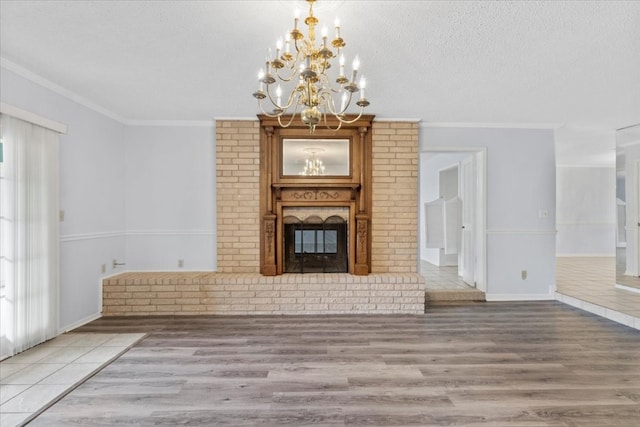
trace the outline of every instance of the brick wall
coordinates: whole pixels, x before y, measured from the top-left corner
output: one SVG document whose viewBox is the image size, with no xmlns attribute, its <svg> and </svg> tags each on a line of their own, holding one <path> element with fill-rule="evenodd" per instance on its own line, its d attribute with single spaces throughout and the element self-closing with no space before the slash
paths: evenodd
<svg viewBox="0 0 640 427">
<path fill-rule="evenodd" d="M 216 122 L 216 155 L 217 227 L 217 271 L 224 273 L 250 273 L 259 272 L 259 216 L 259 180 L 260 176 L 259 165 L 259 122 L 251 120 L 221 120 Z"/>
<path fill-rule="evenodd" d="M 418 137 L 418 122 L 391 122 L 377 121 L 373 123 L 372 172 L 372 273 L 417 273 L 417 215 L 419 144 Z M 229 273 L 253 273 L 259 271 L 259 122 L 250 120 L 221 120 L 216 123 L 217 200 L 218 272 Z"/>
<path fill-rule="evenodd" d="M 417 223 L 419 144 L 418 137 L 418 122 L 373 122 L 372 173 L 372 273 L 417 273 Z"/>
</svg>

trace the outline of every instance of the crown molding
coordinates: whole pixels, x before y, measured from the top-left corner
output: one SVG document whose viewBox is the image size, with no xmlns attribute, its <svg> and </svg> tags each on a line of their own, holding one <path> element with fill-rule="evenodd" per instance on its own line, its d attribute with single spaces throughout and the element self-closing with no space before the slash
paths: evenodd
<svg viewBox="0 0 640 427">
<path fill-rule="evenodd" d="M 0 113 L 8 115 L 16 118 L 51 130 L 60 134 L 66 134 L 68 129 L 67 125 L 19 108 L 12 105 L 0 102 Z"/>
<path fill-rule="evenodd" d="M 213 128 L 215 125 L 215 120 L 204 120 L 200 121 L 194 120 L 126 120 L 122 123 L 128 126 L 140 126 L 138 127 L 150 126 L 163 127 L 161 126 L 170 127 L 209 127 Z"/>
<path fill-rule="evenodd" d="M 422 122 L 422 119 L 418 118 L 391 118 L 381 117 L 377 117 L 372 121 L 377 122 L 405 122 L 418 123 Z"/>
<path fill-rule="evenodd" d="M 543 129 L 554 130 L 564 125 L 561 123 L 535 123 L 513 122 L 502 122 L 504 123 L 496 122 L 421 122 L 421 127 L 428 128 L 498 128 L 503 129 L 507 128 L 522 129 Z"/>
<path fill-rule="evenodd" d="M 80 95 L 57 84 L 5 58 L 0 57 L 0 66 L 12 72 L 55 93 L 71 100 L 102 115 L 106 116 L 125 125 L 126 119 L 119 115 L 91 101 Z"/>
<path fill-rule="evenodd" d="M 253 121 L 258 122 L 259 120 L 258 118 L 254 116 L 255 117 L 214 117 L 213 120 L 216 121 Z"/>
<path fill-rule="evenodd" d="M 12 72 L 30 81 L 91 110 L 127 126 L 167 126 L 204 127 L 212 127 L 215 121 L 169 120 L 139 120 L 129 119 L 122 116 L 89 100 L 86 98 L 47 79 L 5 58 L 0 56 L 0 67 Z"/>
</svg>

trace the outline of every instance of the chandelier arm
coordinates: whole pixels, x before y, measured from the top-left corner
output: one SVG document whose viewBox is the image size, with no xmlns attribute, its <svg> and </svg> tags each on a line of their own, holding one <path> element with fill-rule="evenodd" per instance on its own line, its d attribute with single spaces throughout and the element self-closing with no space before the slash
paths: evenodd
<svg viewBox="0 0 640 427">
<path fill-rule="evenodd" d="M 267 85 L 266 88 L 266 93 L 270 102 L 275 108 L 281 110 L 285 110 L 281 112 L 280 111 L 279 115 L 282 115 L 285 111 L 291 107 L 295 94 L 295 89 L 291 92 L 287 101 L 287 104 L 282 106 L 277 103 L 273 98 L 271 94 L 269 89 L 271 85 Z"/>
<path fill-rule="evenodd" d="M 348 109 L 351 105 L 353 94 L 352 92 L 344 92 L 349 94 L 343 108 L 339 112 L 335 107 L 335 102 L 333 96 L 325 90 L 322 95 L 326 102 L 326 106 L 331 114 L 335 116 L 339 116 L 343 115 Z"/>
<path fill-rule="evenodd" d="M 328 92 L 326 88 L 323 88 L 323 89 L 320 94 L 320 97 L 325 100 L 325 115 L 327 110 L 333 115 L 337 115 L 338 114 L 335 109 L 335 101 L 332 95 Z"/>
<path fill-rule="evenodd" d="M 287 66 L 286 68 L 291 71 L 291 74 L 287 77 L 283 77 L 280 72 L 281 69 L 277 69 L 275 75 L 282 81 L 286 82 L 290 82 L 297 75 L 298 71 L 297 67 L 295 67 L 295 61 L 294 63 L 293 61 L 291 66 Z"/>
<path fill-rule="evenodd" d="M 336 118 L 338 118 L 338 124 L 336 128 L 332 128 L 328 123 L 327 120 L 327 116 L 325 111 L 325 115 L 324 113 L 323 118 L 324 126 L 329 130 L 334 131 L 334 132 L 339 130 L 342 126 L 343 122 L 340 118 L 340 117 L 336 115 Z"/>
<path fill-rule="evenodd" d="M 342 123 L 349 124 L 355 123 L 357 121 L 362 117 L 364 110 L 365 107 L 360 107 L 360 111 L 358 115 L 358 116 L 351 120 L 346 120 L 341 117 L 342 116 L 337 116 L 338 120 Z"/>
<path fill-rule="evenodd" d="M 259 100 L 259 106 L 262 113 L 267 116 L 271 118 L 278 118 L 282 116 L 286 113 L 286 110 L 282 109 L 276 110 L 275 111 L 270 113 L 265 110 L 262 104 L 262 100 Z M 293 114 L 294 115 L 296 114 L 297 110 L 297 105 L 296 108 Z"/>
<path fill-rule="evenodd" d="M 258 103 L 260 108 L 260 109 L 263 114 L 269 117 L 274 118 L 282 116 L 284 113 L 284 111 L 277 113 L 276 114 L 267 112 L 264 108 L 260 99 Z"/>
<path fill-rule="evenodd" d="M 296 113 L 294 111 L 294 114 L 292 114 L 288 122 L 285 125 L 282 121 L 282 115 L 278 116 L 277 115 L 278 123 L 279 123 L 281 127 L 285 128 L 290 126 L 292 123 Z"/>
<path fill-rule="evenodd" d="M 328 84 L 328 90 L 329 90 L 335 94 L 339 94 L 343 92 L 344 89 L 343 89 L 341 85 L 338 89 L 337 87 L 337 89 L 332 86 L 331 83 L 330 81 Z"/>
<path fill-rule="evenodd" d="M 337 94 L 337 93 L 341 93 L 343 90 L 342 85 L 339 85 L 337 89 L 333 87 L 332 83 L 328 76 L 329 75 L 323 74 L 321 76 L 322 81 L 322 85 L 326 90 Z"/>
</svg>

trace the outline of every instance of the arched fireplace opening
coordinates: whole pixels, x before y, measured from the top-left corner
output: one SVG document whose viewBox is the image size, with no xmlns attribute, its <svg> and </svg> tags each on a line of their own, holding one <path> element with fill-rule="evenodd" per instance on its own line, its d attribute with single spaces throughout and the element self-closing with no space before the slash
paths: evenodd
<svg viewBox="0 0 640 427">
<path fill-rule="evenodd" d="M 330 216 L 324 220 L 316 215 L 312 215 L 303 221 L 296 216 L 291 215 L 283 217 L 284 237 L 284 273 L 348 273 L 348 231 L 347 222 L 341 217 L 337 215 Z"/>
</svg>

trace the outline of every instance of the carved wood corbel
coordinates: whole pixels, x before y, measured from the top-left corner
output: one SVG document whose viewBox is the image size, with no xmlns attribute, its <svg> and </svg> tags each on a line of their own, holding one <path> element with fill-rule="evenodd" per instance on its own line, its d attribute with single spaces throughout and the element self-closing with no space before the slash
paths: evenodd
<svg viewBox="0 0 640 427">
<path fill-rule="evenodd" d="M 356 214 L 356 261 L 354 274 L 359 275 L 368 275 L 370 270 L 368 249 L 369 245 L 369 216 L 365 214 Z"/>
<path fill-rule="evenodd" d="M 277 216 L 274 214 L 267 214 L 263 216 L 263 228 L 264 232 L 263 241 L 263 263 L 260 270 L 261 274 L 268 276 L 272 276 L 277 274 L 276 255 L 276 238 L 277 234 L 276 229 L 276 220 Z"/>
</svg>

